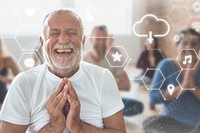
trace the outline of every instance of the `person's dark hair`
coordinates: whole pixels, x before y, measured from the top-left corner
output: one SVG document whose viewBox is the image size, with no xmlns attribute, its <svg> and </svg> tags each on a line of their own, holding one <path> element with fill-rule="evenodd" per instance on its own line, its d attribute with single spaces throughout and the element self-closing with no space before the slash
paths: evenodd
<svg viewBox="0 0 200 133">
<path fill-rule="evenodd" d="M 176 43 L 178 46 L 182 40 L 183 39 L 186 34 L 187 36 L 187 34 L 196 36 L 199 40 L 200 43 L 200 33 L 195 30 L 196 29 L 190 28 L 186 28 L 188 29 L 185 29 L 179 32 L 179 39 Z"/>
<path fill-rule="evenodd" d="M 92 33 L 97 30 L 103 31 L 104 32 L 108 32 L 107 27 L 104 25 L 97 25 L 99 26 L 95 26 L 93 29 Z"/>
<path fill-rule="evenodd" d="M 158 49 L 159 48 L 158 39 L 159 38 L 153 37 L 154 47 L 154 49 Z M 145 45 L 145 50 L 148 50 L 146 46 Z"/>
</svg>

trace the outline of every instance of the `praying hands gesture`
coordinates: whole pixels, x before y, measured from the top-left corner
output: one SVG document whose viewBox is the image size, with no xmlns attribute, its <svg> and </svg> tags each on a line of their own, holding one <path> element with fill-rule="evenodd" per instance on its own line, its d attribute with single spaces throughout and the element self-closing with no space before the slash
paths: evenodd
<svg viewBox="0 0 200 133">
<path fill-rule="evenodd" d="M 48 111 L 50 118 L 50 122 L 43 127 L 39 132 L 40 133 L 61 133 L 63 132 L 65 128 L 71 133 L 91 133 L 89 132 L 96 133 L 125 133 L 125 127 L 122 114 L 121 111 L 120 111 L 113 115 L 109 117 L 105 118 L 103 118 L 104 127 L 103 129 L 99 128 L 96 127 L 83 121 L 81 121 L 80 116 L 80 102 L 77 95 L 75 90 L 72 86 L 71 82 L 65 78 L 61 80 L 61 81 L 54 93 L 51 95 L 47 102 L 46 107 Z"/>
<path fill-rule="evenodd" d="M 71 82 L 64 78 L 65 79 L 61 79 L 61 81 L 54 93 L 52 94 L 47 102 L 46 107 L 50 116 L 50 122 L 38 132 L 41 133 L 47 132 L 50 133 L 62 133 L 66 127 L 71 133 L 77 133 L 79 132 L 81 128 L 80 111 L 80 103 L 77 95 L 73 87 L 72 86 Z"/>
</svg>

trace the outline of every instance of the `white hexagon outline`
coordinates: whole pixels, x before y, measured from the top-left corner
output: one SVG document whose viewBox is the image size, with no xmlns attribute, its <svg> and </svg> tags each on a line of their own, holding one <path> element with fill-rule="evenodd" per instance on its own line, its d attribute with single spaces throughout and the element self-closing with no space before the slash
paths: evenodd
<svg viewBox="0 0 200 133">
<path fill-rule="evenodd" d="M 21 20 L 17 14 L 16 13 L 17 8 L 18 9 L 20 5 L 23 0 L 19 0 L 21 1 L 19 2 L 14 10 L 14 14 L 17 18 L 20 24 L 19 28 L 20 27 L 21 28 L 23 24 Z M 16 36 L 19 31 L 17 31 L 15 35 L 12 35 L 15 37 L 3 36 L 0 37 L 4 38 L 15 38 L 16 41 Z M 15 27 L 14 26 L 14 28 L 15 28 Z"/>
<path fill-rule="evenodd" d="M 45 62 L 45 60 L 43 56 L 44 55 L 41 55 L 39 51 L 39 47 L 35 52 L 37 53 L 42 61 Z M 43 54 L 43 50 L 42 50 L 42 54 Z M 44 49 L 43 48 L 41 45 L 42 49 Z"/>
<path fill-rule="evenodd" d="M 177 61 L 179 66 L 180 66 L 182 70 L 194 70 L 199 62 L 199 57 L 197 53 L 194 49 L 181 49 L 181 50 L 178 55 L 177 54 L 176 61 Z M 194 67 L 195 68 L 190 69 L 186 69 L 182 68 L 181 64 L 179 63 L 178 58 L 183 50 L 190 50 L 194 51 L 194 52 L 196 55 L 198 59 Z"/>
<path fill-rule="evenodd" d="M 124 70 L 129 78 L 130 81 L 131 79 L 131 77 L 129 71 L 128 72 L 127 68 L 129 64 L 132 59 L 130 57 L 126 64 L 124 68 Z"/>
<path fill-rule="evenodd" d="M 180 70 L 175 72 L 169 76 L 164 78 L 166 79 L 165 80 L 171 76 L 172 75 L 178 72 L 179 72 L 179 73 L 176 78 L 176 80 L 178 84 L 181 88 L 181 90 L 177 96 L 176 99 L 178 99 L 178 98 L 182 92 L 184 90 L 191 90 L 194 88 L 190 89 L 192 88 L 188 89 L 189 88 L 185 89 L 183 89 L 178 80 L 177 80 L 179 76 L 182 71 L 182 69 Z M 159 87 L 159 90 L 164 99 L 165 101 L 166 99 L 164 95 L 160 89 Z M 174 61 L 179 62 L 175 59 L 164 59 L 167 60 L 176 60 Z M 162 62 L 162 64 L 163 64 L 163 63 Z"/>
<path fill-rule="evenodd" d="M 127 69 L 128 65 L 129 65 L 131 60 L 133 59 L 129 58 L 128 62 L 127 60 L 125 67 L 124 65 L 124 70 L 126 73 L 130 81 L 143 80 L 140 78 L 136 79 L 132 79 L 134 78 L 129 75 L 131 75 L 129 71 Z M 133 75 L 136 76 L 138 75 Z"/>
<path fill-rule="evenodd" d="M 186 7 L 190 15 L 194 17 L 198 17 L 198 13 L 193 14 L 191 11 L 190 9 L 189 11 L 189 7 L 188 4 L 190 0 L 188 0 L 186 4 Z M 200 1 L 196 1 L 190 6 L 192 6 L 192 10 L 194 10 L 193 5 L 194 4 L 198 2 L 200 3 Z M 195 10 L 194 12 L 196 12 Z M 199 12 L 198 10 L 197 12 Z M 190 19 L 191 21 L 191 18 Z"/>
<path fill-rule="evenodd" d="M 16 7 L 14 11 L 14 13 L 17 17 L 19 20 L 22 26 L 24 24 L 21 19 L 17 13 L 17 9 L 18 10 L 20 6 L 23 1 L 24 0 L 20 0 L 20 1 Z"/>
<path fill-rule="evenodd" d="M 126 63 L 129 57 L 129 55 L 128 55 L 126 50 L 125 50 L 124 46 L 110 46 L 105 55 L 105 57 L 107 61 L 111 68 L 112 67 L 123 67 Z M 122 48 L 124 51 L 126 56 L 127 56 L 125 60 L 124 61 L 123 65 L 119 66 L 115 66 L 111 65 L 108 59 L 107 60 L 107 56 L 109 52 L 112 47 L 118 48 Z"/>
<path fill-rule="evenodd" d="M 181 73 L 184 69 L 181 69 L 179 73 L 176 78 L 176 80 L 179 85 L 181 89 L 181 90 L 177 96 L 176 99 L 178 99 L 183 90 L 189 90 L 187 91 L 191 90 L 195 90 L 195 88 L 183 88 L 181 84 L 178 80 L 179 77 Z"/>
<path fill-rule="evenodd" d="M 171 74 L 167 77 L 165 77 L 165 80 L 175 74 L 175 73 L 179 72 L 178 76 L 177 75 L 176 79 L 177 81 L 177 78 L 179 75 L 181 70 L 182 72 L 182 69 L 179 71 L 177 71 Z M 166 99 L 164 95 L 160 89 L 159 87 L 159 90 L 165 101 L 166 101 Z M 181 93 L 183 91 L 182 88 L 181 89 L 181 90 L 177 96 L 176 99 L 178 99 L 178 97 Z M 173 61 L 179 62 L 175 59 L 164 59 L 167 60 L 173 60 L 171 61 L 175 60 Z M 180 87 L 181 87 L 180 85 L 178 81 L 177 82 Z M 163 64 L 162 62 L 161 67 Z"/>
<path fill-rule="evenodd" d="M 18 39 L 17 38 L 17 37 L 20 32 L 22 27 L 24 26 L 28 26 L 30 25 L 22 25 L 16 34 L 15 37 L 14 37 L 21 50 L 21 51 L 25 51 L 32 52 L 36 51 L 40 48 L 39 47 L 38 45 L 35 49 L 26 49 L 22 48 L 22 47 Z M 39 24 L 34 24 L 30 26 L 36 26 L 38 28 L 39 28 L 38 25 Z M 35 40 L 34 42 L 30 43 L 32 44 L 36 42 Z M 38 39 L 39 41 L 39 38 Z"/>
<path fill-rule="evenodd" d="M 170 18 L 170 13 L 173 13 L 173 10 L 177 8 L 174 4 L 171 9 L 170 8 L 166 16 L 166 17 L 171 25 L 172 28 L 177 27 L 177 25 L 173 24 Z M 177 6 L 180 8 L 185 8 L 189 14 L 190 17 L 188 21 L 188 23 L 191 18 L 191 15 L 187 8 L 187 5 L 184 6 Z"/>
<path fill-rule="evenodd" d="M 22 58 L 25 54 L 31 54 L 32 52 L 32 55 L 36 57 L 38 59 L 39 63 L 40 64 L 41 64 L 41 60 L 39 59 L 37 55 L 34 51 L 29 51 L 31 52 L 23 52 L 19 59 L 18 59 L 17 63 L 22 71 L 26 71 L 24 70 L 23 70 L 20 64 L 20 62 Z"/>
<path fill-rule="evenodd" d="M 166 99 L 164 95 L 160 89 L 161 88 L 160 86 L 159 90 L 161 94 L 162 95 L 164 100 L 166 101 Z M 177 72 L 179 71 L 177 71 L 171 74 L 167 77 L 165 77 L 165 80 L 173 75 Z M 163 59 L 165 60 L 169 60 L 173 61 L 173 60 L 177 62 L 177 60 L 173 59 Z M 162 66 L 164 62 L 162 62 L 161 66 Z M 164 83 L 164 82 L 163 81 L 163 83 Z"/>
<path fill-rule="evenodd" d="M 165 80 L 165 77 L 160 69 L 156 68 L 147 68 L 141 79 L 142 79 L 142 83 L 143 82 L 145 86 L 148 91 L 151 90 L 157 91 L 155 90 L 159 91 Z M 149 71 L 150 70 L 156 70 L 154 71 L 158 70 L 161 74 L 163 78 L 163 80 L 160 86 L 158 87 L 160 88 L 154 89 L 149 89 L 143 79 L 145 76 L 148 70 Z M 162 81 L 157 82 L 159 83 Z M 156 82 L 156 84 L 157 84 L 157 83 Z"/>
<path fill-rule="evenodd" d="M 32 25 L 28 23 L 28 24 L 23 22 L 17 12 L 17 11 L 20 7 L 23 2 L 24 1 L 26 0 L 21 0 L 16 8 L 15 7 L 14 13 L 18 18 L 19 19 L 21 24 L 24 25 Z M 34 24 L 37 25 L 38 24 L 41 18 L 39 18 L 37 22 Z M 45 12 L 45 11 L 44 10 L 44 12 Z"/>
<path fill-rule="evenodd" d="M 163 58 L 163 60 L 166 59 L 166 58 L 161 50 L 162 49 L 157 48 L 159 49 L 146 49 L 149 50 L 159 51 L 159 52 Z"/>
<path fill-rule="evenodd" d="M 170 2 L 172 6 L 172 8 L 175 7 L 180 6 L 178 7 L 183 7 L 187 8 L 188 2 L 190 0 L 186 0 L 186 3 L 184 4 L 178 5 L 180 4 L 174 4 L 173 2 L 174 0 L 173 1 L 171 0 Z"/>
</svg>

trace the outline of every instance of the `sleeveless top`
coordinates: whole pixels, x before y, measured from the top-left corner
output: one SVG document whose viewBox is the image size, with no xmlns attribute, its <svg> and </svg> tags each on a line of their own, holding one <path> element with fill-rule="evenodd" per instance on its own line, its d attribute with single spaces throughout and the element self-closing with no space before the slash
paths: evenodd
<svg viewBox="0 0 200 133">
<path fill-rule="evenodd" d="M 4 83 L 0 81 L 0 104 L 2 104 L 7 93 L 7 85 Z M 8 76 L 8 69 L 5 67 L 6 59 L 4 59 L 4 68 L 0 71 L 0 75 L 6 77 Z"/>
</svg>

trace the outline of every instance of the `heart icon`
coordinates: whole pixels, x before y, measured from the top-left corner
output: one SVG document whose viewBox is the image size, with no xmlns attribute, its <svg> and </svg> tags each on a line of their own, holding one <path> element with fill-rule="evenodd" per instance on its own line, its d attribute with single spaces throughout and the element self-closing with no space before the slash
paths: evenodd
<svg viewBox="0 0 200 133">
<path fill-rule="evenodd" d="M 28 17 L 32 17 L 34 15 L 35 11 L 35 9 L 33 8 L 26 8 L 25 11 Z"/>
</svg>

